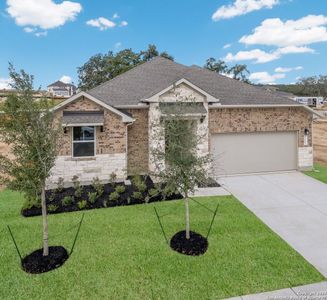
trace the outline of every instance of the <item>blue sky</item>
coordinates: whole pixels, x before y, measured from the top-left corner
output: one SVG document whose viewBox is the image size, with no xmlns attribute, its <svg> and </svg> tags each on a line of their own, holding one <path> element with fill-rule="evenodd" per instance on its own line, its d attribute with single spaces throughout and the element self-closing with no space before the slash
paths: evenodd
<svg viewBox="0 0 327 300">
<path fill-rule="evenodd" d="M 83 0 L 69 1 L 63 5 L 61 0 L 0 0 L 0 34 L 1 38 L 0 57 L 0 88 L 6 85 L 8 76 L 7 67 L 10 60 L 18 69 L 22 68 L 34 75 L 36 85 L 44 87 L 65 75 L 77 83 L 77 67 L 82 65 L 91 56 L 97 53 L 104 53 L 110 50 L 116 51 L 126 48 L 131 48 L 136 51 L 146 48 L 148 44 L 156 44 L 161 51 L 167 51 L 174 56 L 176 61 L 188 65 L 203 65 L 208 56 L 228 60 L 229 64 L 246 63 L 252 74 L 251 81 L 266 83 L 294 83 L 298 77 L 322 74 L 327 74 L 327 0 L 178 0 L 155 1 L 145 0 Z"/>
</svg>

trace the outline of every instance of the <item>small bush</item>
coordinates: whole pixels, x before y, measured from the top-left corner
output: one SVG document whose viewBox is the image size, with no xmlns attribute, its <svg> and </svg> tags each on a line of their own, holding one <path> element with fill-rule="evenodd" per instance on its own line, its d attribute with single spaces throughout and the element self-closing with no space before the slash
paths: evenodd
<svg viewBox="0 0 327 300">
<path fill-rule="evenodd" d="M 104 200 L 103 203 L 103 207 L 107 208 L 108 206 L 107 200 Z"/>
<path fill-rule="evenodd" d="M 142 199 L 143 196 L 141 192 L 137 191 L 135 192 L 133 192 L 132 196 L 133 198 L 138 200 Z"/>
<path fill-rule="evenodd" d="M 33 208 L 31 207 L 41 208 L 41 202 L 40 198 L 36 198 L 38 199 L 26 199 L 23 205 L 22 209 L 25 210 Z"/>
<path fill-rule="evenodd" d="M 145 182 L 140 175 L 137 175 L 133 177 L 132 182 L 133 184 L 137 189 L 139 191 L 142 193 L 143 192 L 147 189 L 147 187 Z"/>
<path fill-rule="evenodd" d="M 90 203 L 94 204 L 96 201 L 98 196 L 97 192 L 88 192 L 88 198 Z"/>
<path fill-rule="evenodd" d="M 77 204 L 79 209 L 81 210 L 85 208 L 86 208 L 87 204 L 87 201 L 85 200 L 81 200 L 83 201 L 79 201 Z"/>
<path fill-rule="evenodd" d="M 48 200 L 50 202 L 54 201 L 56 194 L 54 191 L 51 191 L 49 195 Z"/>
<path fill-rule="evenodd" d="M 115 189 L 115 191 L 119 194 L 120 194 L 124 193 L 126 189 L 124 185 L 118 185 Z"/>
<path fill-rule="evenodd" d="M 63 191 L 64 189 L 64 178 L 60 177 L 59 176 L 57 183 L 57 187 L 56 189 L 58 193 L 59 191 L 59 193 Z"/>
<path fill-rule="evenodd" d="M 55 212 L 58 208 L 58 206 L 52 204 L 48 206 L 48 211 L 51 212 Z"/>
<path fill-rule="evenodd" d="M 111 185 L 115 184 L 116 180 L 117 180 L 117 176 L 116 173 L 112 172 L 110 175 L 109 179 L 109 183 L 113 184 Z"/>
<path fill-rule="evenodd" d="M 109 196 L 109 201 L 117 201 L 119 198 L 120 197 L 118 193 L 116 192 L 112 192 Z"/>
<path fill-rule="evenodd" d="M 73 197 L 69 196 L 65 196 L 62 200 L 61 202 L 63 206 L 68 206 L 72 204 L 73 202 Z"/>
<path fill-rule="evenodd" d="M 150 198 L 151 197 L 154 197 L 158 195 L 159 194 L 159 190 L 155 188 L 151 188 L 148 193 L 149 193 Z"/>
<path fill-rule="evenodd" d="M 127 203 L 130 204 L 131 202 L 131 198 L 129 196 L 127 199 Z"/>
<path fill-rule="evenodd" d="M 72 177 L 73 186 L 75 190 L 74 195 L 76 196 L 74 197 L 80 198 L 82 195 L 83 191 L 83 187 L 81 185 L 79 180 L 78 179 L 79 177 L 75 175 L 75 176 Z"/>
<path fill-rule="evenodd" d="M 92 186 L 97 193 L 99 197 L 103 194 L 104 190 L 104 186 L 98 177 L 94 177 L 92 182 Z"/>
</svg>

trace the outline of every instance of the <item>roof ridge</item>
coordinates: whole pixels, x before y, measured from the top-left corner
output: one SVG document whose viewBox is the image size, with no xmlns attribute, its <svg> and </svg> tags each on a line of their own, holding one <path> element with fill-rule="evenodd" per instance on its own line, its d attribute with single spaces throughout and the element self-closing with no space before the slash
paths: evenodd
<svg viewBox="0 0 327 300">
<path fill-rule="evenodd" d="M 108 83 L 108 82 L 112 82 L 116 80 L 124 75 L 136 70 L 137 69 L 142 66 L 147 65 L 159 59 L 169 61 L 178 64 L 178 63 L 167 58 L 165 58 L 159 55 L 160 56 L 157 56 L 148 61 L 142 62 L 141 62 L 135 66 L 128 70 L 122 73 L 111 79 L 107 80 L 99 85 L 96 86 L 91 89 L 86 91 L 88 94 L 88 92 L 92 92 L 93 90 L 98 88 Z"/>
</svg>

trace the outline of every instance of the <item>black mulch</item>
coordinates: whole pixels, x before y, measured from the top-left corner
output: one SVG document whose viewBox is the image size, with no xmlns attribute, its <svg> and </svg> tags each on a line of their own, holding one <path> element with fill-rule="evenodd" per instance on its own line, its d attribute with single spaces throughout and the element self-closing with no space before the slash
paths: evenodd
<svg viewBox="0 0 327 300">
<path fill-rule="evenodd" d="M 49 214 L 56 214 L 66 212 L 78 211 L 82 210 L 78 206 L 78 202 L 83 200 L 87 201 L 87 205 L 83 210 L 95 209 L 107 207 L 125 206 L 145 203 L 145 199 L 149 194 L 150 189 L 155 188 L 155 185 L 149 176 L 143 176 L 143 180 L 146 185 L 146 190 L 142 193 L 142 197 L 138 199 L 133 198 L 133 192 L 137 192 L 139 190 L 133 184 L 129 185 L 125 185 L 124 183 L 104 184 L 104 191 L 102 195 L 96 199 L 95 203 L 91 203 L 89 200 L 88 193 L 93 193 L 95 191 L 92 185 L 87 185 L 83 186 L 83 191 L 81 197 L 74 197 L 75 189 L 72 187 L 63 189 L 61 192 L 54 190 L 46 190 L 46 196 L 47 206 L 56 206 L 56 211 L 47 210 Z M 157 195 L 150 197 L 148 203 L 156 202 L 166 200 L 171 200 L 182 199 L 181 194 L 175 194 L 164 197 L 161 193 Z M 41 216 L 41 208 L 33 206 L 33 207 L 21 210 L 22 215 L 26 217 Z M 115 189 L 117 185 L 124 185 L 126 191 L 120 195 L 118 201 L 109 201 L 109 195 L 116 190 Z M 74 198 L 72 204 L 65 206 L 62 203 L 62 199 L 66 196 L 70 196 Z"/>
<path fill-rule="evenodd" d="M 195 232 L 191 231 L 190 232 L 190 239 L 186 239 L 186 234 L 185 230 L 177 233 L 173 236 L 170 242 L 170 247 L 174 250 L 180 253 L 187 255 L 194 256 L 198 256 L 203 254 L 207 251 L 208 245 L 208 243 L 207 238 Z"/>
<path fill-rule="evenodd" d="M 69 257 L 68 253 L 64 247 L 60 246 L 50 246 L 49 249 L 49 255 L 45 257 L 43 255 L 43 249 L 39 249 L 26 256 L 22 261 L 22 267 L 25 272 L 33 274 L 38 274 L 47 272 L 53 270 L 62 266 Z"/>
</svg>

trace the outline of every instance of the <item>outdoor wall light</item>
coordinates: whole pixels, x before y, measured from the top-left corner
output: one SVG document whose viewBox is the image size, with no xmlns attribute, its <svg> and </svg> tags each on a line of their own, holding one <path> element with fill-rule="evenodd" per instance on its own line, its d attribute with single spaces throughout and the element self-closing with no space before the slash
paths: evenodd
<svg viewBox="0 0 327 300">
<path fill-rule="evenodd" d="M 104 130 L 103 126 L 100 126 L 100 131 L 101 133 L 105 131 Z"/>
<path fill-rule="evenodd" d="M 64 127 L 64 134 L 67 134 L 67 127 Z"/>
<path fill-rule="evenodd" d="M 308 137 L 310 132 L 309 129 L 305 128 L 304 131 L 304 146 L 308 146 Z"/>
</svg>

